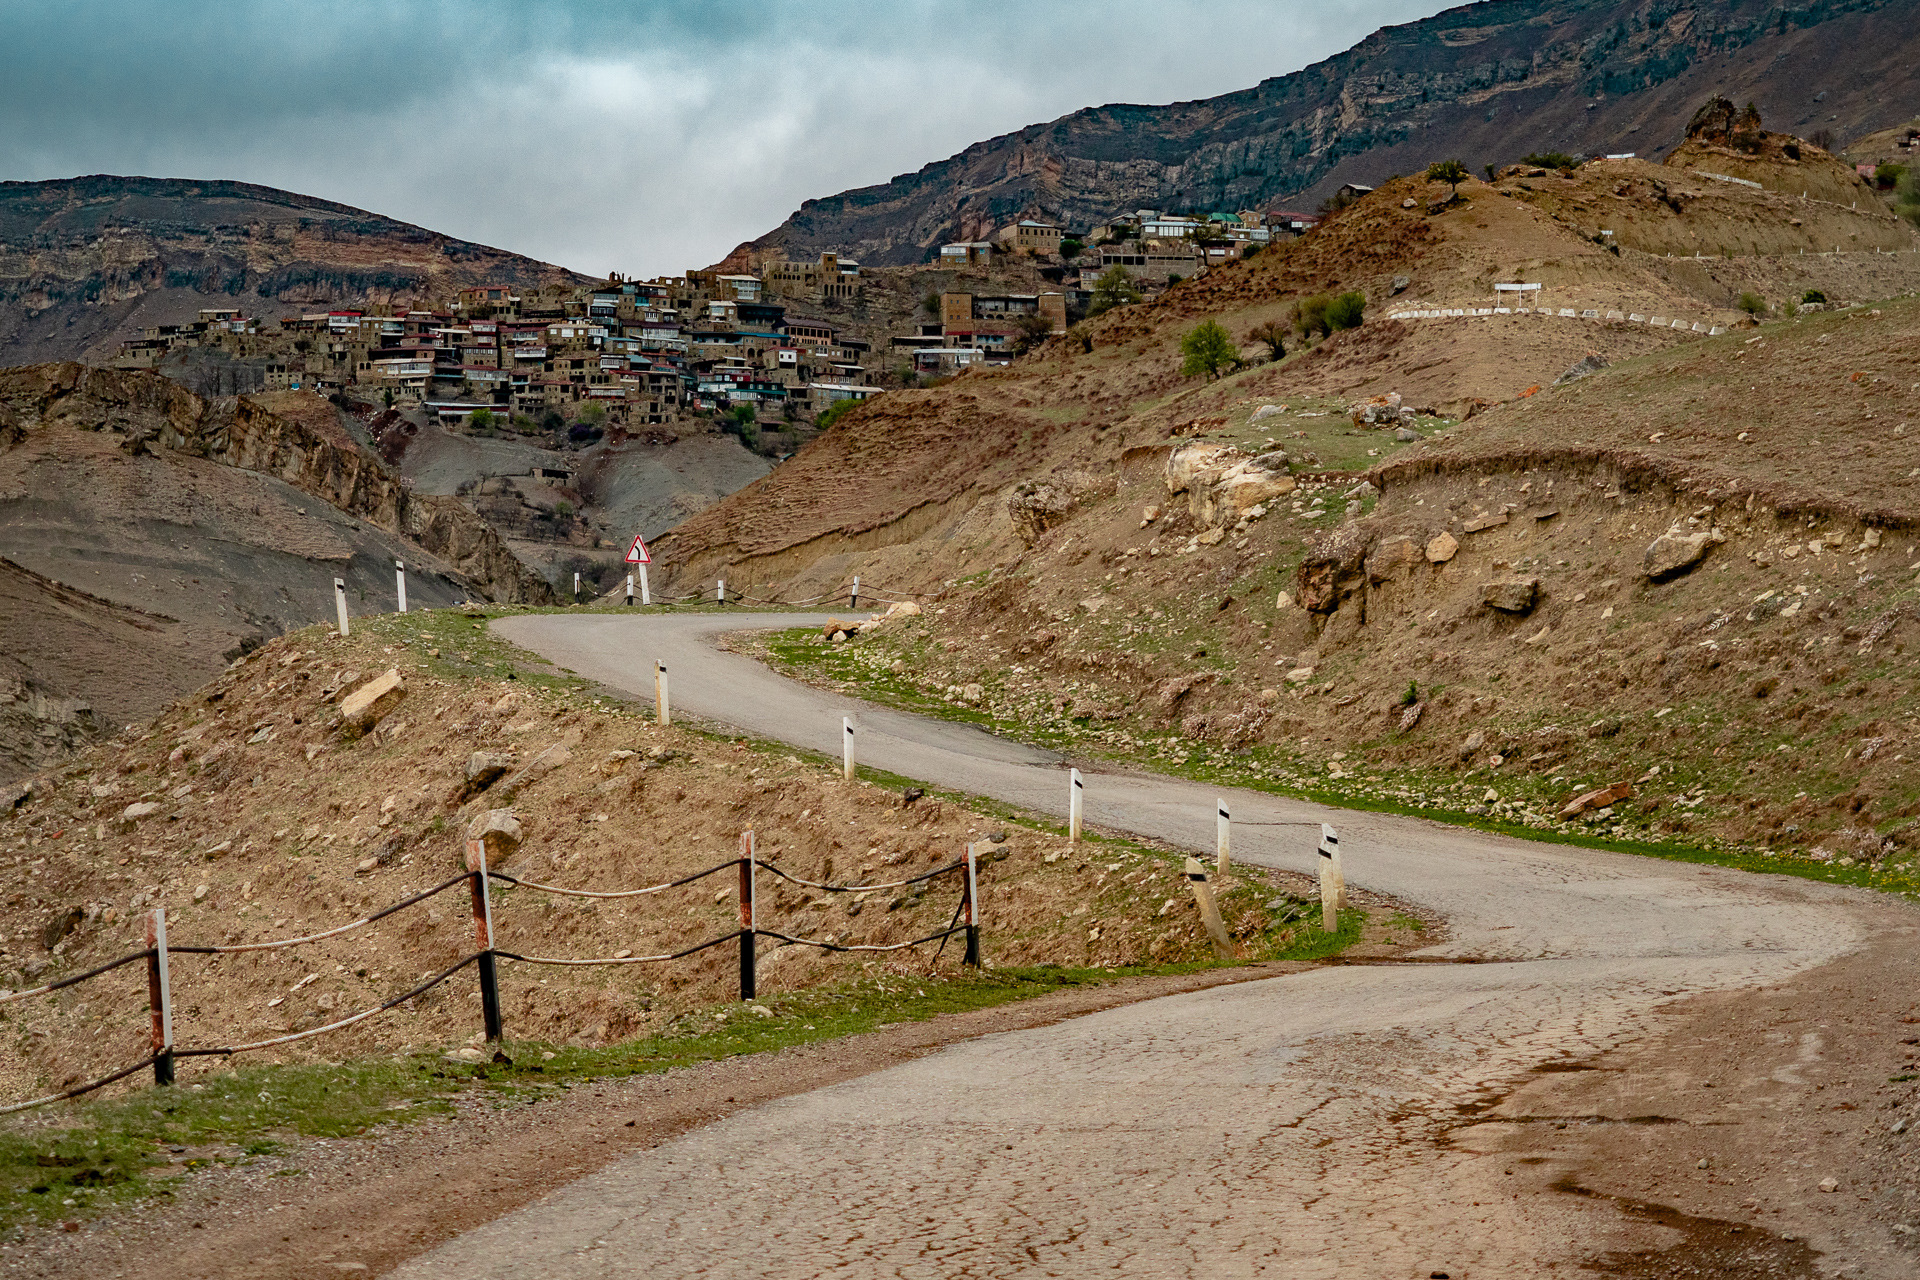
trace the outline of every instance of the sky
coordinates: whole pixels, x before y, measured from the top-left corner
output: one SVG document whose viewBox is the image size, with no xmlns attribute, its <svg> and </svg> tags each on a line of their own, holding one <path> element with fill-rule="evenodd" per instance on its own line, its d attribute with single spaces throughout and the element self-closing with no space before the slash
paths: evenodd
<svg viewBox="0 0 1920 1280">
<path fill-rule="evenodd" d="M 782 222 L 804 200 L 887 180 L 1002 133 L 1104 102 L 1174 102 L 1245 88 L 1340 52 L 1380 26 L 1413 21 L 1449 7 L 1434 0 L 1263 0 L 1225 7 L 1212 0 L 968 0 L 599 1 L 269 0 L 0 0 L 0 180 L 38 180 L 94 173 L 251 181 L 336 201 L 587 272 L 650 277 L 707 265 Z"/>
</svg>

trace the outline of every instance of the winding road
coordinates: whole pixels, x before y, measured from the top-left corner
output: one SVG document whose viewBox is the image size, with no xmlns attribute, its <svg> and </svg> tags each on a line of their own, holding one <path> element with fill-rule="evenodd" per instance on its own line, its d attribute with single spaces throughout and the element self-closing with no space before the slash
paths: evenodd
<svg viewBox="0 0 1920 1280">
<path fill-rule="evenodd" d="M 1589 1274 L 1576 1261 L 1636 1231 L 1607 1200 L 1513 1194 L 1499 1163 L 1445 1139 L 1452 1125 L 1541 1066 L 1588 1057 L 1654 1033 L 1656 1011 L 1685 995 L 1771 986 L 1862 946 L 1870 929 L 1862 894 L 1815 883 L 1497 837 L 1414 819 L 1340 810 L 1249 792 L 1232 792 L 1237 859 L 1312 872 L 1314 833 L 1252 822 L 1334 822 L 1349 882 L 1429 906 L 1450 920 L 1450 938 L 1416 963 L 1332 968 L 1141 1003 L 1047 1027 L 985 1037 L 879 1073 L 749 1110 L 622 1161 L 408 1263 L 400 1277 L 846 1277 L 1075 1276 L 1487 1277 Z M 723 631 L 818 624 L 814 615 L 528 616 L 495 623 L 500 635 L 596 681 L 650 697 L 654 660 L 668 664 L 675 709 L 809 748 L 837 751 L 842 712 L 857 714 L 861 760 L 903 775 L 1064 815 L 1067 777 L 1058 757 L 973 730 L 874 707 L 787 680 L 714 644 Z M 1086 771 L 1088 822 L 1207 850 L 1212 846 L 1214 789 L 1170 778 Z"/>
</svg>

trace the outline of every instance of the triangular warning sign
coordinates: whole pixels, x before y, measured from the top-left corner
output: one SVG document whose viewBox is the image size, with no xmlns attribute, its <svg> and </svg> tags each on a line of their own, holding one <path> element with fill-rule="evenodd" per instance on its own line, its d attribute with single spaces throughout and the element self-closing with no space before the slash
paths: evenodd
<svg viewBox="0 0 1920 1280">
<path fill-rule="evenodd" d="M 652 563 L 650 553 L 642 536 L 636 536 L 625 556 L 625 563 L 643 565 Z"/>
</svg>

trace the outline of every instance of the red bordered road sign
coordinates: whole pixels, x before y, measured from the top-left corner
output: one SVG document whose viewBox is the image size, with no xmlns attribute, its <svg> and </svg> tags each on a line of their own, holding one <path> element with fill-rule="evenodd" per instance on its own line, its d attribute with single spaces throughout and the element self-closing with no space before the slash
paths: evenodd
<svg viewBox="0 0 1920 1280">
<path fill-rule="evenodd" d="M 631 564 L 645 565 L 651 563 L 651 556 L 642 536 L 635 536 L 625 556 L 625 562 Z"/>
</svg>

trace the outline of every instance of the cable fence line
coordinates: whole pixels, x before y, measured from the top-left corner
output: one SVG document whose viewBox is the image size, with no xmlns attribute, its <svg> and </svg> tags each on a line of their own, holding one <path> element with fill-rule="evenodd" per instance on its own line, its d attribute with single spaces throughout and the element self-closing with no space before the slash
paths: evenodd
<svg viewBox="0 0 1920 1280">
<path fill-rule="evenodd" d="M 894 952 L 916 947 L 965 933 L 967 965 L 978 967 L 980 922 L 974 845 L 959 859 L 914 877 L 879 885 L 834 885 L 806 879 L 757 859 L 753 829 L 741 833 L 739 856 L 673 881 L 629 890 L 597 891 L 542 884 L 488 868 L 486 837 L 467 840 L 467 869 L 432 887 L 347 924 L 308 935 L 250 943 L 169 945 L 165 907 L 151 909 L 145 920 L 147 946 L 80 973 L 27 990 L 0 995 L 0 1004 L 53 994 L 142 961 L 146 963 L 150 1053 L 138 1062 L 62 1091 L 0 1107 L 0 1116 L 77 1098 L 151 1068 L 156 1086 L 172 1086 L 178 1059 L 231 1056 L 286 1045 L 346 1029 L 419 998 L 470 966 L 477 968 L 485 1037 L 495 1042 L 503 1036 L 497 960 L 547 966 L 584 967 L 672 962 L 734 942 L 739 946 L 739 1000 L 749 1001 L 757 995 L 757 941 L 764 936 L 780 946 L 808 946 L 831 952 Z M 256 1041 L 222 1045 L 176 1044 L 170 959 L 173 954 L 214 956 L 280 951 L 339 938 L 429 900 L 464 883 L 468 886 L 477 949 L 403 993 L 326 1023 Z M 568 896 L 600 899 L 633 897 L 685 887 L 731 868 L 738 874 L 739 928 L 674 951 L 656 954 L 574 957 L 531 955 L 497 945 L 490 882 Z M 902 943 L 854 943 L 810 938 L 761 925 L 756 888 L 757 871 L 763 868 L 792 883 L 839 893 L 902 887 L 958 872 L 962 879 L 955 915 L 946 929 Z"/>
</svg>

